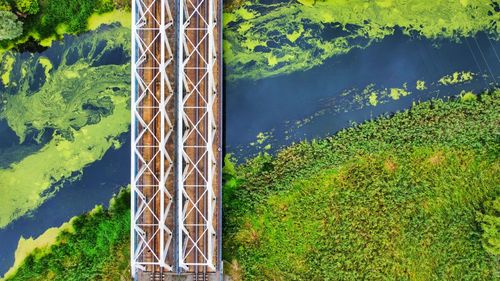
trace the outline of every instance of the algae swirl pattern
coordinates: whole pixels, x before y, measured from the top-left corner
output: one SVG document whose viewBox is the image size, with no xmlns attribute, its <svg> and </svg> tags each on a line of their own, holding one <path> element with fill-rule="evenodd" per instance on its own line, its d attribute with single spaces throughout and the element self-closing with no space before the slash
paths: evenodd
<svg viewBox="0 0 500 281">
<path fill-rule="evenodd" d="M 499 40 L 500 5 L 497 0 L 462 0 L 458 1 L 434 0 L 411 1 L 405 0 L 378 0 L 374 1 L 354 0 L 329 0 L 319 1 L 313 0 L 279 1 L 249 0 L 224 14 L 224 47 L 227 79 L 257 79 L 309 69 L 322 63 L 327 59 L 333 56 L 347 53 L 354 48 L 365 48 L 376 42 L 399 31 L 408 36 L 421 36 L 432 40 L 437 39 L 458 40 L 462 37 L 473 36 L 479 32 L 489 33 L 492 40 Z"/>
<path fill-rule="evenodd" d="M 120 136 L 129 130 L 130 56 L 129 29 L 118 25 L 109 25 L 77 37 L 68 36 L 42 53 L 14 53 L 8 52 L 2 55 L 0 66 L 2 81 L 0 88 L 0 116 L 19 137 L 20 145 L 27 141 L 43 143 L 41 149 L 24 157 L 19 161 L 8 163 L 8 168 L 0 169 L 0 228 L 4 227 L 17 218 L 36 208 L 57 191 L 58 187 L 66 181 L 75 179 L 87 165 L 101 159 L 109 149 L 121 147 Z"/>
</svg>

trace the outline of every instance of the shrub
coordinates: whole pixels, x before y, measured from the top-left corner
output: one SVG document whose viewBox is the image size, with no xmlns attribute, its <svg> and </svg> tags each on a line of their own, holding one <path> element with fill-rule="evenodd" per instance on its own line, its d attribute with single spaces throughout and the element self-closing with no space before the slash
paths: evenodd
<svg viewBox="0 0 500 281">
<path fill-rule="evenodd" d="M 10 281 L 43 280 L 78 281 L 95 280 L 125 280 L 130 274 L 128 267 L 129 263 L 130 206 L 130 189 L 124 189 L 110 201 L 110 207 L 107 211 L 101 206 L 94 208 L 91 212 L 76 217 L 72 222 L 73 230 L 61 232 L 58 236 L 56 244 L 47 249 L 35 249 L 22 263 L 16 272 L 5 279 Z"/>
<path fill-rule="evenodd" d="M 11 9 L 11 7 L 8 1 L 6 0 L 0 0 L 0 11 L 10 11 Z"/>
<path fill-rule="evenodd" d="M 39 5 L 38 0 L 15 0 L 15 3 L 16 7 L 21 13 L 26 14 L 33 15 L 38 13 L 39 11 Z"/>
<path fill-rule="evenodd" d="M 500 197 L 498 197 L 494 200 L 485 202 L 484 207 L 485 209 L 484 214 L 478 214 L 478 221 L 481 223 L 482 231 L 483 229 L 482 238 L 483 245 L 486 251 L 493 255 L 500 256 Z"/>
</svg>

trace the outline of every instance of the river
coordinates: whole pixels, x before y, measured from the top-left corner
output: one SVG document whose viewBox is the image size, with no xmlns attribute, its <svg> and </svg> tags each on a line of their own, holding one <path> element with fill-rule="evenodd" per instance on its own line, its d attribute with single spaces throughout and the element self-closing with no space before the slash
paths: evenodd
<svg viewBox="0 0 500 281">
<path fill-rule="evenodd" d="M 463 90 L 467 91 L 472 90 L 476 93 L 498 86 L 500 81 L 500 42 L 491 40 L 484 33 L 458 42 L 442 40 L 436 48 L 436 42 L 426 39 L 412 39 L 397 31 L 395 34 L 365 49 L 353 49 L 348 54 L 331 58 L 322 65 L 306 71 L 259 80 L 226 81 L 225 96 L 225 131 L 226 151 L 233 154 L 240 160 L 262 151 L 264 145 L 271 144 L 270 153 L 282 147 L 302 140 L 320 138 L 333 134 L 355 122 L 360 123 L 380 116 L 409 108 L 415 101 L 422 101 L 437 97 L 450 97 L 458 95 Z M 359 92 L 371 84 L 376 88 L 401 88 L 404 83 L 408 84 L 408 89 L 412 94 L 374 106 L 353 102 L 353 95 L 343 94 L 350 89 Z M 449 85 L 443 85 L 437 82 L 440 78 L 458 71 L 472 72 L 478 74 L 470 81 Z M 427 89 L 422 91 L 414 90 L 417 80 L 426 81 Z M 269 137 L 260 145 L 255 145 L 258 133 L 266 133 Z"/>
<path fill-rule="evenodd" d="M 347 54 L 328 59 L 324 64 L 306 71 L 257 80 L 226 81 L 224 91 L 225 101 L 225 140 L 226 152 L 232 153 L 242 160 L 263 150 L 264 145 L 271 144 L 265 149 L 271 153 L 282 147 L 298 141 L 331 135 L 355 122 L 359 123 L 386 114 L 409 108 L 413 102 L 427 100 L 434 97 L 450 97 L 458 94 L 463 90 L 478 92 L 496 86 L 500 80 L 499 41 L 491 41 L 484 33 L 460 42 L 440 41 L 438 47 L 434 46 L 436 42 L 425 39 L 412 39 L 399 32 L 365 49 L 354 49 Z M 13 264 L 15 248 L 20 237 L 38 236 L 48 228 L 61 225 L 72 217 L 92 209 L 97 204 L 107 204 L 112 195 L 129 182 L 129 141 L 125 134 L 122 139 L 125 143 L 118 150 L 110 149 L 102 159 L 83 169 L 83 173 L 77 181 L 63 183 L 59 191 L 34 211 L 16 220 L 0 231 L 0 276 Z M 371 85 L 373 89 L 400 88 L 406 83 L 413 93 L 395 100 L 382 100 L 376 105 L 356 101 L 354 93 L 359 92 Z M 15 155 L 7 159 L 7 152 L 14 147 L 19 147 L 17 136 L 7 127 L 5 122 L 0 122 L 0 153 L 6 164 L 18 161 Z M 473 80 L 451 85 L 438 84 L 440 78 L 458 71 L 472 72 L 477 74 Z M 40 144 L 25 144 L 19 155 L 26 155 L 40 148 Z M 414 90 L 417 80 L 427 81 L 427 89 L 422 91 Z M 258 145 L 254 144 L 260 132 L 271 136 Z"/>
</svg>

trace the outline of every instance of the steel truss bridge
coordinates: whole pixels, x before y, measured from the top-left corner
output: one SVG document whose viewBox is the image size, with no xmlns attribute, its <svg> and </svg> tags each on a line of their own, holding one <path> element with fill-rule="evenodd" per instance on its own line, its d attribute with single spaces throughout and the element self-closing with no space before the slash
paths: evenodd
<svg viewBox="0 0 500 281">
<path fill-rule="evenodd" d="M 131 213 L 131 267 L 134 280 L 222 280 L 221 249 L 221 150 L 222 138 L 221 131 L 222 55 L 221 34 L 222 4 L 220 0 L 133 0 L 132 15 L 133 19 L 132 36 L 132 97 L 131 101 L 132 125 Z"/>
</svg>

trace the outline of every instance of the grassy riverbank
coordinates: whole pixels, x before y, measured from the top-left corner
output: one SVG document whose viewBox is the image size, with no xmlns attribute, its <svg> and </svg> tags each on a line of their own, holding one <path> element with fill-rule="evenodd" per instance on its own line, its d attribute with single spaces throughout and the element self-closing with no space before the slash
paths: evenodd
<svg viewBox="0 0 500 281">
<path fill-rule="evenodd" d="M 129 256 L 130 210 L 129 205 L 131 192 L 127 189 L 122 191 L 111 201 L 110 208 L 106 210 L 102 206 L 98 206 L 88 213 L 74 218 L 70 221 L 71 227 L 60 232 L 51 246 L 37 248 L 21 262 L 19 267 L 4 279 L 11 281 L 18 280 L 22 281 L 29 280 L 62 280 L 66 281 L 83 280 L 128 280 L 129 273 Z"/>
<path fill-rule="evenodd" d="M 224 228 L 224 259 L 231 263 L 225 267 L 235 280 L 381 280 L 492 280 L 497 277 L 499 248 L 498 203 L 500 184 L 498 177 L 500 170 L 499 154 L 500 91 L 477 97 L 468 93 L 458 100 L 425 102 L 415 106 L 410 110 L 353 127 L 324 140 L 301 143 L 279 152 L 276 157 L 262 155 L 241 166 L 226 165 L 225 174 L 227 180 L 224 196 L 225 223 Z"/>
</svg>

